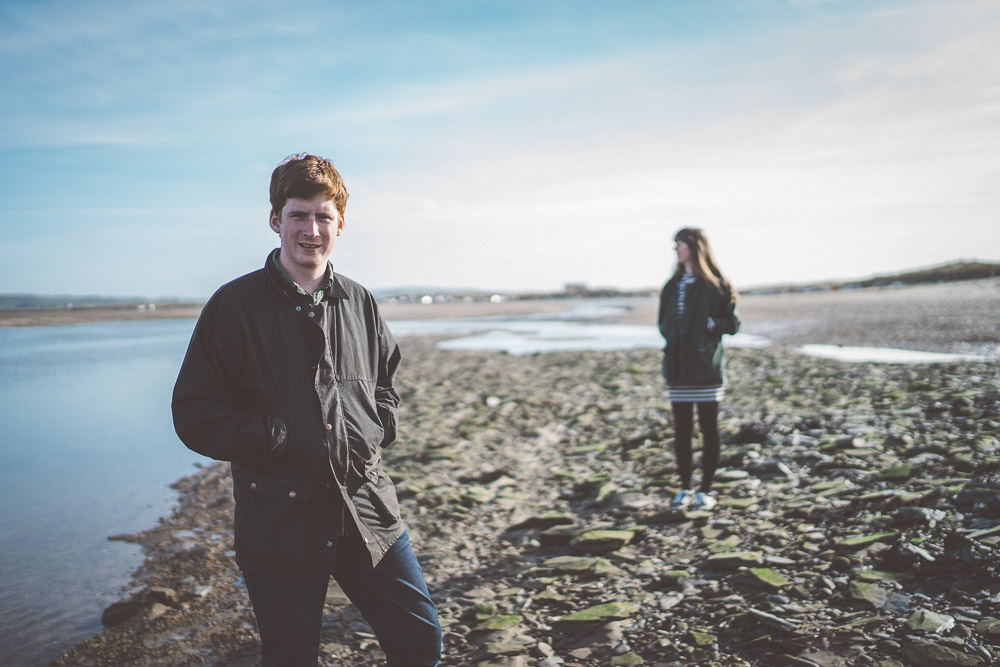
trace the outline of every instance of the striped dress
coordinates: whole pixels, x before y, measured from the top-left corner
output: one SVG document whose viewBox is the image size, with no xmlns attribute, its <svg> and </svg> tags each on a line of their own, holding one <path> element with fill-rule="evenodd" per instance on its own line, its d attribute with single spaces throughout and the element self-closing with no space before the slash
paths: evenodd
<svg viewBox="0 0 1000 667">
<path fill-rule="evenodd" d="M 668 385 L 669 400 L 672 402 L 685 403 L 712 402 L 720 402 L 724 397 L 725 388 L 723 384 L 716 385 L 694 386 L 682 386 Z M 685 305 L 685 298 L 688 287 L 694 283 L 695 279 L 694 274 L 685 273 L 677 284 L 678 295 L 676 315 L 677 321 L 681 321 L 684 313 Z"/>
</svg>

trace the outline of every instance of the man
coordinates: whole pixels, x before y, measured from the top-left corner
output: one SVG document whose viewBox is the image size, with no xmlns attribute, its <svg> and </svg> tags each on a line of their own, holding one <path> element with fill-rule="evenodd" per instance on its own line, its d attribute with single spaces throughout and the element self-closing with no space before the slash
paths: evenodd
<svg viewBox="0 0 1000 667">
<path fill-rule="evenodd" d="M 270 226 L 280 237 L 280 248 L 271 252 L 262 268 L 222 286 L 205 306 L 197 324 L 174 389 L 172 407 L 176 432 L 188 448 L 211 458 L 231 462 L 235 502 L 235 552 L 259 626 L 263 665 L 315 665 L 318 659 L 322 612 L 331 573 L 374 630 L 390 665 L 439 665 L 441 646 L 441 626 L 403 524 L 393 483 L 380 467 L 380 450 L 396 438 L 398 394 L 393 385 L 401 354 L 369 291 L 332 270 L 328 259 L 345 224 L 346 187 L 330 160 L 302 153 L 287 159 L 272 172 Z"/>
</svg>

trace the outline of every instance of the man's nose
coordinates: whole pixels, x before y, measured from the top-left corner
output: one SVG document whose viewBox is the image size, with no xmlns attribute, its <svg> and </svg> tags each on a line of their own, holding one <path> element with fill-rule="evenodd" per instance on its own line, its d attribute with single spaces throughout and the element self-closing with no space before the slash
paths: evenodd
<svg viewBox="0 0 1000 667">
<path fill-rule="evenodd" d="M 307 233 L 311 236 L 319 236 L 319 224 L 316 218 L 313 217 L 308 220 L 306 227 Z"/>
</svg>

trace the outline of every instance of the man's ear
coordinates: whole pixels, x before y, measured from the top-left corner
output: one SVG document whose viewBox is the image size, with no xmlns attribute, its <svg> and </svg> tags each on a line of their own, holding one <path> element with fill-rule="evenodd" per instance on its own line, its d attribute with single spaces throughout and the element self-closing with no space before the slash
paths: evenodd
<svg viewBox="0 0 1000 667">
<path fill-rule="evenodd" d="M 269 225 L 273 231 L 280 234 L 280 215 L 272 210 L 269 215 Z"/>
<path fill-rule="evenodd" d="M 345 226 L 346 220 L 346 216 L 343 212 L 339 216 L 339 220 L 336 235 L 340 236 Z"/>
</svg>

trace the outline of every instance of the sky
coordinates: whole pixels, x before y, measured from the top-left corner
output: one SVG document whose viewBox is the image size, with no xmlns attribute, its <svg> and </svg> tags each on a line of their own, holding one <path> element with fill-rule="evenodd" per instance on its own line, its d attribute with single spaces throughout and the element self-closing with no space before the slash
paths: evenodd
<svg viewBox="0 0 1000 667">
<path fill-rule="evenodd" d="M 223 283 L 259 267 L 279 239 L 267 226 L 269 173 L 287 155 L 305 151 L 331 158 L 350 191 L 345 230 L 331 257 L 336 270 L 373 289 L 432 286 L 508 291 L 552 291 L 572 282 L 629 289 L 660 286 L 674 266 L 672 234 L 685 225 L 705 228 L 721 269 L 738 288 L 863 277 L 965 259 L 1000 261 L 1000 4 L 992 0 L 694 0 L 688 1 L 452 0 L 346 2 L 341 0 L 120 2 L 111 0 L 0 2 L 0 293 L 205 298 Z"/>
</svg>

